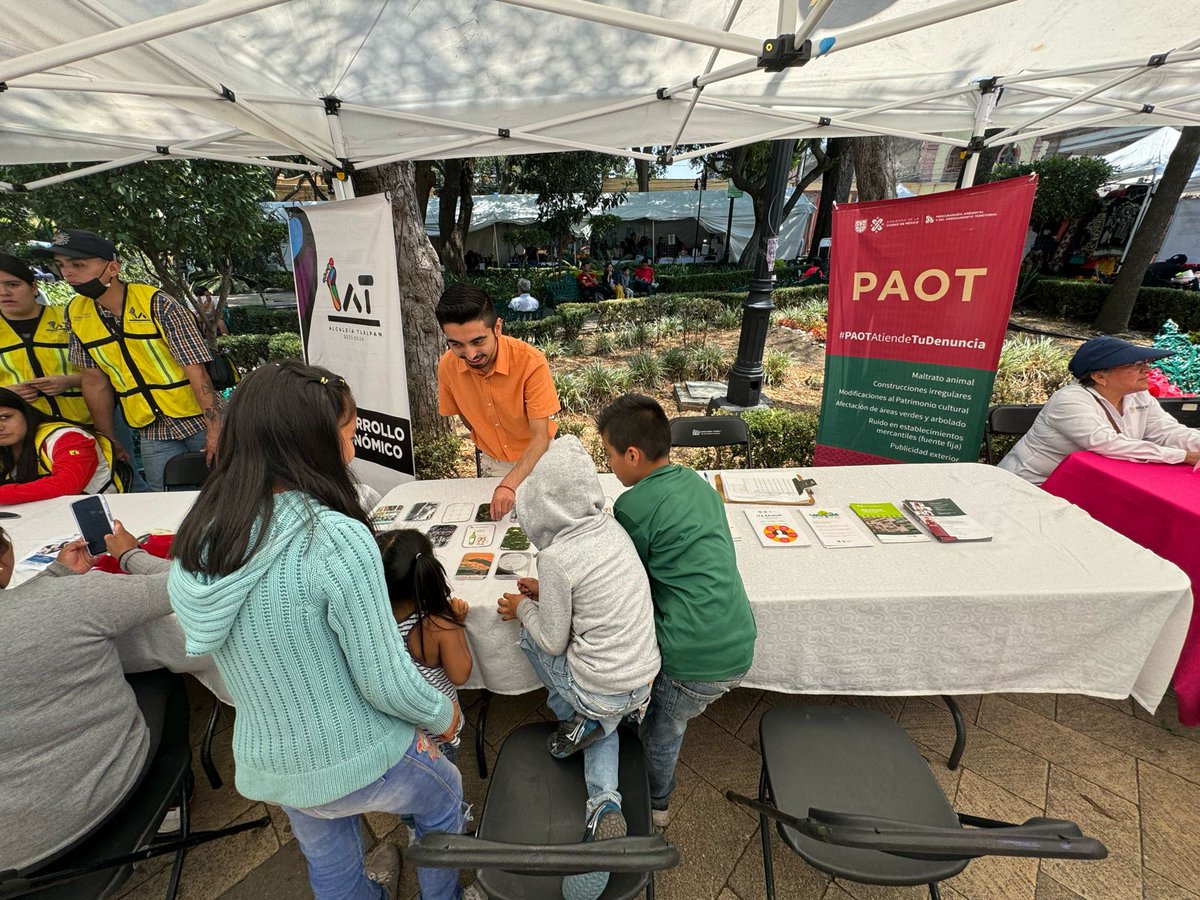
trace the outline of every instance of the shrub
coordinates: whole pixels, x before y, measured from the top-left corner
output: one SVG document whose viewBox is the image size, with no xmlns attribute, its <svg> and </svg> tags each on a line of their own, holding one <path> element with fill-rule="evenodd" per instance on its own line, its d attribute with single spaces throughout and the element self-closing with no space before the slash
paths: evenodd
<svg viewBox="0 0 1200 900">
<path fill-rule="evenodd" d="M 1022 309 L 1056 317 L 1089 323 L 1094 320 L 1110 291 L 1111 285 L 1054 278 L 1040 278 Z M 1171 288 L 1141 287 L 1130 320 L 1130 328 L 1156 332 L 1167 319 L 1172 319 L 1184 330 L 1200 329 L 1200 306 L 1192 292 Z"/>
<path fill-rule="evenodd" d="M 576 308 L 574 304 L 570 305 L 574 308 L 568 309 L 560 308 L 555 311 L 561 320 L 562 337 L 563 341 L 569 344 L 577 339 L 585 323 L 587 315 L 587 311 Z"/>
<path fill-rule="evenodd" d="M 581 356 L 586 354 L 586 348 L 584 340 L 580 337 L 577 337 L 564 346 L 564 351 L 566 355 L 573 356 Z"/>
<path fill-rule="evenodd" d="M 266 361 L 269 355 L 270 334 L 233 334 L 219 337 L 217 343 L 218 349 L 226 354 L 242 373 L 250 371 Z"/>
<path fill-rule="evenodd" d="M 740 307 L 736 308 L 724 307 L 714 322 L 714 327 L 720 329 L 735 329 L 740 328 L 742 320 L 742 311 Z"/>
<path fill-rule="evenodd" d="M 682 306 L 680 313 L 683 319 L 685 340 L 688 333 L 699 334 L 705 334 L 725 308 L 719 301 L 711 299 L 698 299 Z"/>
<path fill-rule="evenodd" d="M 650 352 L 640 352 L 630 357 L 628 361 L 629 371 L 632 379 L 637 385 L 649 389 L 657 387 L 663 376 L 664 372 L 661 360 Z"/>
<path fill-rule="evenodd" d="M 455 433 L 447 434 L 418 434 L 414 436 L 413 447 L 414 464 L 417 477 L 422 480 L 439 479 L 458 477 L 457 466 L 461 458 L 461 439 Z"/>
<path fill-rule="evenodd" d="M 789 308 L 788 315 L 791 319 L 798 323 L 799 327 L 805 330 L 809 330 L 816 326 L 825 326 L 828 310 L 827 301 L 816 299 L 809 299 Z"/>
<path fill-rule="evenodd" d="M 258 306 L 227 307 L 229 314 L 229 328 L 233 335 L 258 334 L 270 334 L 282 332 L 296 332 L 299 325 L 298 313 L 295 308 L 279 309 Z"/>
<path fill-rule="evenodd" d="M 773 386 L 781 383 L 791 367 L 796 361 L 795 356 L 788 352 L 775 349 L 768 349 L 765 354 L 763 362 L 764 374 L 764 383 L 768 386 Z"/>
<path fill-rule="evenodd" d="M 595 336 L 593 345 L 592 354 L 601 357 L 611 355 L 614 345 L 613 337 L 604 332 L 598 332 Z"/>
<path fill-rule="evenodd" d="M 675 347 L 669 349 L 659 356 L 664 374 L 673 382 L 681 382 L 688 379 L 691 368 L 691 359 L 686 350 L 680 347 Z"/>
<path fill-rule="evenodd" d="M 547 358 L 552 358 L 563 355 L 564 349 L 562 342 L 556 339 L 541 340 L 537 346 Z"/>
<path fill-rule="evenodd" d="M 745 411 L 742 415 L 750 433 L 753 461 L 755 468 L 776 468 L 811 465 L 815 446 L 818 418 L 814 412 L 797 412 L 776 408 Z"/>
<path fill-rule="evenodd" d="M 586 365 L 577 373 L 582 383 L 584 393 L 589 403 L 595 406 L 605 403 L 620 393 L 627 379 L 622 378 L 623 373 L 616 369 L 598 362 Z"/>
<path fill-rule="evenodd" d="M 674 275 L 656 273 L 660 292 L 665 293 L 707 291 L 735 291 L 747 288 L 753 275 L 753 271 L 746 269 Z"/>
<path fill-rule="evenodd" d="M 696 379 L 712 381 L 725 377 L 731 365 L 726 350 L 714 344 L 705 344 L 691 348 L 688 354 L 691 371 Z"/>
<path fill-rule="evenodd" d="M 810 285 L 782 288 L 777 288 L 772 295 L 772 301 L 776 307 L 783 309 L 791 309 L 811 301 L 819 301 L 827 304 L 828 296 L 828 285 Z"/>
<path fill-rule="evenodd" d="M 586 411 L 587 407 L 587 397 L 583 381 L 578 375 L 571 373 L 562 373 L 552 375 L 556 393 L 563 411 L 569 413 L 576 413 Z"/>
<path fill-rule="evenodd" d="M 560 418 L 556 420 L 559 434 L 572 435 L 582 440 L 586 427 L 586 422 L 573 418 Z"/>
<path fill-rule="evenodd" d="M 556 315 L 552 315 L 539 320 L 530 321 L 530 334 L 533 340 L 539 344 L 555 340 L 559 333 L 562 322 L 562 318 Z"/>
<path fill-rule="evenodd" d="M 302 342 L 299 334 L 293 333 L 280 333 L 269 336 L 267 360 L 303 359 L 303 354 Z"/>
<path fill-rule="evenodd" d="M 1047 337 L 1031 337 L 1022 335 L 1006 339 L 1002 347 L 992 394 L 991 403 L 1044 403 L 1054 391 L 1071 379 L 1067 366 L 1073 353 Z"/>
</svg>

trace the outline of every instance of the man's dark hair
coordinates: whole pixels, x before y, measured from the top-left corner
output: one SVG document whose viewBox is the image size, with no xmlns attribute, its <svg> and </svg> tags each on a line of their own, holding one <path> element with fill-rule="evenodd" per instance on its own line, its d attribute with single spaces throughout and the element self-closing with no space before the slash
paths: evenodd
<svg viewBox="0 0 1200 900">
<path fill-rule="evenodd" d="M 447 324 L 466 324 L 480 319 L 487 328 L 493 327 L 498 317 L 493 300 L 487 291 L 466 282 L 458 282 L 450 286 L 443 292 L 435 309 L 435 315 L 440 326 Z"/>
<path fill-rule="evenodd" d="M 667 417 L 661 406 L 652 398 L 639 394 L 629 393 L 616 398 L 602 411 L 597 420 L 597 428 L 604 439 L 621 454 L 631 446 L 637 447 L 649 460 L 657 460 L 669 455 L 671 445 L 670 428 Z"/>
</svg>

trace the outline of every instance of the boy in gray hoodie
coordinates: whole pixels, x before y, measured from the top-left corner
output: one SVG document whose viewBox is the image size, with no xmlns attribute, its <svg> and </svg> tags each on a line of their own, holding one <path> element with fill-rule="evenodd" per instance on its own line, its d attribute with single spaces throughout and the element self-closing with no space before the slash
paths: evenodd
<svg viewBox="0 0 1200 900">
<path fill-rule="evenodd" d="M 516 617 L 523 624 L 521 646 L 549 693 L 548 704 L 562 723 L 549 742 L 550 752 L 560 759 L 583 748 L 588 795 L 586 840 L 625 836 L 626 826 L 617 789 L 619 742 L 616 727 L 624 716 L 644 712 L 660 664 L 649 584 L 634 545 L 620 525 L 603 511 L 604 497 L 592 460 L 575 436 L 561 436 L 551 446 L 518 490 L 517 501 L 522 526 L 538 550 L 538 579 L 519 579 L 519 594 L 506 594 L 499 602 L 499 614 L 507 620 Z"/>
</svg>

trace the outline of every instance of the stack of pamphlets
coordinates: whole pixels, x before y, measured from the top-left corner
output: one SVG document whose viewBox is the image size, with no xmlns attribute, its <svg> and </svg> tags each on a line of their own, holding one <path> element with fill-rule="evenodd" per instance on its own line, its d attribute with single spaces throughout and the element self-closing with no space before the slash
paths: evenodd
<svg viewBox="0 0 1200 900">
<path fill-rule="evenodd" d="M 990 541 L 994 538 L 992 533 L 974 519 L 964 513 L 953 500 L 946 498 L 927 500 L 904 500 L 904 508 L 937 540 L 944 543 Z"/>
<path fill-rule="evenodd" d="M 850 508 L 862 521 L 881 543 L 901 543 L 927 541 L 929 537 L 923 533 L 892 503 L 851 503 Z"/>
</svg>

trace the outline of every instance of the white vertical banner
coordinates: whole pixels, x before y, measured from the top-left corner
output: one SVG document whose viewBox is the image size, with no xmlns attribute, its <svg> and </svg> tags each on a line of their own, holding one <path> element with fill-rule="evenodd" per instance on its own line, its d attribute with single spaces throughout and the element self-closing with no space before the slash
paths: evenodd
<svg viewBox="0 0 1200 900">
<path fill-rule="evenodd" d="M 327 368 L 346 379 L 358 404 L 354 468 L 360 479 L 382 493 L 415 476 L 395 246 L 390 201 L 382 194 L 362 198 L 287 209 L 302 340 L 307 362 Z"/>
</svg>

